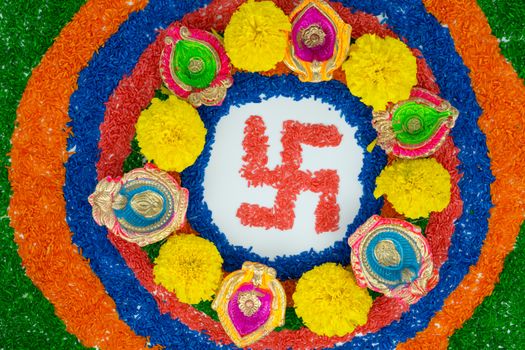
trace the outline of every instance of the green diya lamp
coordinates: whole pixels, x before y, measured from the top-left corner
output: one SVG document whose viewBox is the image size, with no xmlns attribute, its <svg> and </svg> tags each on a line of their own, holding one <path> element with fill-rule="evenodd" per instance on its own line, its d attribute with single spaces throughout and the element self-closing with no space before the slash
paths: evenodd
<svg viewBox="0 0 525 350">
<path fill-rule="evenodd" d="M 414 88 L 409 99 L 389 106 L 386 111 L 373 112 L 373 119 L 372 123 L 378 134 L 377 143 L 384 151 L 400 158 L 418 158 L 430 156 L 440 148 L 455 123 L 459 112 L 447 101 L 424 89 Z"/>
<path fill-rule="evenodd" d="M 160 70 L 163 81 L 167 88 L 179 97 L 186 100 L 196 107 L 203 105 L 213 106 L 221 104 L 225 97 L 228 88 L 232 86 L 233 82 L 231 71 L 230 61 L 220 40 L 213 34 L 203 30 L 192 29 L 182 26 L 174 26 L 168 29 L 160 62 Z"/>
</svg>

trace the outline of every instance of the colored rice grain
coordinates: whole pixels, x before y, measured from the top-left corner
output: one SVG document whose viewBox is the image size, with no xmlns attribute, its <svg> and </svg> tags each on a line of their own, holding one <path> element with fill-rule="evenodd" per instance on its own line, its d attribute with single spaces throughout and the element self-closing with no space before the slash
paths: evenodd
<svg viewBox="0 0 525 350">
<path fill-rule="evenodd" d="M 427 344 L 440 344 L 440 348 L 446 348 L 448 337 L 468 319 L 483 299 L 491 293 L 503 267 L 505 257 L 513 248 L 520 225 L 525 215 L 525 204 L 521 199 L 525 194 L 525 169 L 522 165 L 525 161 L 525 153 L 520 139 L 512 136 L 507 129 L 511 120 L 517 135 L 523 135 L 525 123 L 525 87 L 511 66 L 500 53 L 497 39 L 491 35 L 489 23 L 474 0 L 445 2 L 425 0 L 425 5 L 441 21 L 447 24 L 466 65 L 471 68 L 470 75 L 473 87 L 483 111 L 479 124 L 487 135 L 487 143 L 490 147 L 491 167 L 497 180 L 490 186 L 494 204 L 489 221 L 489 230 L 478 261 L 458 287 L 447 299 L 441 311 L 436 314 L 426 329 L 400 347 L 402 349 L 424 348 Z M 483 41 L 477 40 L 480 36 L 485 37 Z M 471 9 L 467 13 L 465 7 Z"/>
<path fill-rule="evenodd" d="M 323 169 L 312 173 L 307 171 L 300 170 L 302 162 L 302 144 L 317 147 L 335 147 L 340 144 L 342 136 L 334 125 L 314 124 L 305 124 L 290 120 L 283 122 L 283 129 L 281 142 L 283 146 L 282 157 L 282 163 L 274 169 L 268 168 L 268 160 L 267 151 L 269 147 L 264 120 L 258 116 L 250 116 L 245 123 L 243 146 L 245 153 L 242 159 L 244 163 L 240 171 L 242 177 L 246 179 L 249 186 L 255 187 L 262 186 L 269 186 L 277 190 L 275 202 L 272 208 L 246 203 L 242 203 L 237 212 L 237 216 L 244 226 L 271 228 L 276 228 L 280 230 L 289 230 L 294 226 L 295 216 L 295 202 L 299 194 L 303 191 L 309 191 L 320 194 L 319 202 L 315 211 L 315 229 L 317 233 L 336 231 L 338 227 L 340 209 L 336 199 L 339 189 L 339 177 L 335 171 Z"/>
<path fill-rule="evenodd" d="M 10 213 L 11 223 L 17 233 L 15 237 L 27 274 L 55 306 L 56 313 L 65 323 L 68 331 L 76 335 L 84 345 L 118 349 L 123 347 L 132 349 L 145 348 L 148 340 L 135 334 L 117 315 L 114 302 L 106 293 L 104 287 L 92 272 L 87 262 L 78 251 L 71 249 L 71 233 L 63 219 L 66 215 L 62 187 L 65 175 L 63 164 L 67 159 L 66 142 L 68 130 L 63 128 L 69 119 L 65 112 L 68 108 L 70 94 L 74 91 L 79 71 L 84 67 L 94 51 L 104 43 L 118 28 L 121 22 L 125 21 L 130 13 L 139 10 L 147 3 L 141 0 L 130 6 L 124 6 L 125 1 L 90 1 L 79 10 L 73 21 L 66 26 L 42 60 L 38 67 L 34 69 L 17 111 L 17 128 L 13 134 L 12 165 L 9 177 L 13 190 Z M 36 254 L 34 246 L 46 246 L 45 254 Z M 67 262 L 69 268 L 64 268 L 60 261 Z M 47 126 L 46 130 L 41 127 L 44 118 Z M 50 150 L 51 154 L 41 153 L 43 149 Z M 53 279 L 60 275 L 60 284 Z"/>
<path fill-rule="evenodd" d="M 2 16 L 0 23 L 1 36 L 0 41 L 3 48 L 3 62 L 9 62 L 0 66 L 0 79 L 4 88 L 0 95 L 0 174 L 0 237 L 1 254 L 0 273 L 0 318 L 1 322 L 0 339 L 1 346 L 7 349 L 52 348 L 59 350 L 84 349 L 76 335 L 67 332 L 64 323 L 55 313 L 53 305 L 34 284 L 26 274 L 17 251 L 18 247 L 14 240 L 14 233 L 7 215 L 11 193 L 11 189 L 8 179 L 8 169 L 11 164 L 9 153 L 11 146 L 10 139 L 15 127 L 16 110 L 33 68 L 37 66 L 45 52 L 59 34 L 61 29 L 67 24 L 85 1 L 81 0 L 73 0 L 66 3 L 58 2 L 48 2 L 41 0 L 31 2 L 31 7 L 26 7 L 27 0 L 13 0 L 0 2 L 0 12 Z M 38 27 L 29 25 L 38 22 Z"/>
<path fill-rule="evenodd" d="M 369 325 L 371 331 L 378 331 L 384 324 L 384 320 L 390 319 L 390 317 L 385 315 L 384 311 L 388 310 L 398 318 L 404 310 L 403 308 L 398 308 L 397 303 L 393 303 L 392 300 L 384 300 L 380 297 L 377 301 L 371 311 L 371 315 Z M 436 92 L 437 88 L 431 72 L 425 64 L 423 59 L 419 59 L 418 62 L 418 76 L 420 80 L 419 82 L 420 86 L 425 86 Z M 139 73 L 145 68 L 140 68 L 138 64 L 130 78 L 131 79 L 135 79 L 137 82 L 144 78 Z M 359 18 L 371 18 L 376 21 L 375 17 L 363 14 L 358 12 L 354 16 L 359 16 Z M 105 150 L 103 148 L 102 157 L 106 154 L 113 151 L 109 149 Z M 138 94 L 134 94 L 135 98 L 143 99 L 143 97 Z M 453 226 L 450 226 L 451 231 L 448 231 L 448 238 L 453 231 Z M 125 121 L 128 125 L 131 124 L 133 119 Z M 449 246 L 445 246 L 442 251 L 446 252 Z M 111 109 L 107 109 L 106 116 L 110 113 Z M 132 129 L 125 128 L 122 130 L 129 130 L 133 133 Z M 111 98 L 116 98 L 120 94 L 116 94 Z M 176 316 L 176 312 L 172 309 L 172 314 Z M 453 220 L 454 216 L 450 218 L 450 225 Z M 114 144 L 108 144 L 108 146 L 117 146 Z M 146 98 L 144 98 L 144 102 L 141 103 L 147 103 Z M 110 119 L 106 119 L 106 123 L 110 121 Z M 450 144 L 453 150 L 453 145 L 451 142 Z M 116 127 L 114 132 L 118 132 Z M 454 169 L 453 164 L 450 168 Z M 352 18 L 349 14 L 346 16 Z M 426 68 L 421 70 L 420 67 Z M 423 75 L 419 74 L 422 71 Z M 444 166 L 448 169 L 450 167 Z M 454 158 L 450 158 L 451 161 Z"/>
</svg>

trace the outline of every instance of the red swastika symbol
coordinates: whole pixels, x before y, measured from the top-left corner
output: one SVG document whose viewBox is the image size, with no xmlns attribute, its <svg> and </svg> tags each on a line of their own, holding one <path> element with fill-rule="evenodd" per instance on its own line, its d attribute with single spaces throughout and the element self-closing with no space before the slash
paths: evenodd
<svg viewBox="0 0 525 350">
<path fill-rule="evenodd" d="M 262 118 L 258 116 L 251 116 L 245 123 L 243 146 L 245 153 L 243 160 L 244 164 L 240 171 L 241 175 L 247 180 L 249 186 L 270 186 L 278 190 L 273 208 L 263 207 L 256 204 L 242 203 L 237 212 L 237 216 L 243 225 L 284 230 L 292 229 L 295 217 L 294 209 L 297 197 L 303 190 L 321 194 L 315 212 L 315 229 L 317 233 L 336 231 L 338 229 L 340 208 L 336 201 L 339 189 L 339 177 L 336 170 L 323 169 L 313 172 L 306 170 L 300 170 L 302 159 L 302 145 L 307 145 L 315 147 L 334 147 L 340 144 L 342 137 L 335 125 L 311 124 L 305 124 L 290 120 L 284 121 L 281 141 L 283 146 L 281 154 L 282 163 L 273 169 L 268 169 L 268 138 L 265 134 L 266 126 Z"/>
</svg>

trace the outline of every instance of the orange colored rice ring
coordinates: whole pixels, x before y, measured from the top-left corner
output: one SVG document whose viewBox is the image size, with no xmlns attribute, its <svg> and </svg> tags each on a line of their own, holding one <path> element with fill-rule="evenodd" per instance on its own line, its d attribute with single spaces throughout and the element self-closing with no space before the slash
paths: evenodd
<svg viewBox="0 0 525 350">
<path fill-rule="evenodd" d="M 85 67 L 95 51 L 111 37 L 132 12 L 140 10 L 147 4 L 146 0 L 131 2 L 125 0 L 93 0 L 87 2 L 64 29 L 33 72 L 17 110 L 17 126 L 12 138 L 12 167 L 8 176 L 13 190 L 9 213 L 12 226 L 15 230 L 15 238 L 27 275 L 54 306 L 56 315 L 64 321 L 67 331 L 76 335 L 85 346 L 109 349 L 138 349 L 147 348 L 147 339 L 136 335 L 129 326 L 119 319 L 114 301 L 107 294 L 102 283 L 92 271 L 88 262 L 71 242 L 71 233 L 65 219 L 65 204 L 62 188 L 65 178 L 65 169 L 63 165 L 67 161 L 66 142 L 69 131 L 64 127 L 69 120 L 68 113 L 69 99 L 76 86 L 79 72 Z M 45 120 L 46 130 L 41 130 Z M 58 282 L 55 276 L 62 276 Z"/>
<path fill-rule="evenodd" d="M 104 348 L 139 348 L 145 346 L 144 339 L 133 334 L 128 327 L 118 320 L 113 301 L 106 295 L 100 282 L 92 273 L 87 262 L 73 249 L 69 248 L 71 233 L 63 220 L 65 203 L 61 195 L 64 176 L 62 164 L 68 158 L 65 151 L 67 131 L 62 129 L 68 119 L 66 111 L 70 93 L 74 91 L 78 73 L 87 63 L 92 54 L 118 27 L 132 11 L 144 6 L 145 0 L 131 8 L 127 2 L 93 1 L 87 3 L 63 32 L 33 74 L 18 110 L 19 127 L 13 136 L 13 166 L 10 177 L 14 192 L 10 213 L 12 224 L 17 232 L 15 239 L 20 247 L 20 253 L 28 274 L 34 282 L 56 306 L 56 312 L 66 323 L 68 331 L 77 335 L 82 342 L 90 347 L 102 344 Z M 503 266 L 504 258 L 512 248 L 523 216 L 523 207 L 513 198 L 520 198 L 524 191 L 524 185 L 520 184 L 524 169 L 516 169 L 515 164 L 524 158 L 517 141 L 504 137 L 507 133 L 508 120 L 513 120 L 517 126 L 516 134 L 520 134 L 523 124 L 524 88 L 513 70 L 499 53 L 498 43 L 490 34 L 490 28 L 475 1 L 449 3 L 427 0 L 429 10 L 449 26 L 459 52 L 470 69 L 474 89 L 485 112 L 479 124 L 488 136 L 488 144 L 491 151 L 492 169 L 497 178 L 491 189 L 496 206 L 492 211 L 487 239 L 478 263 L 465 278 L 459 288 L 447 299 L 443 310 L 436 315 L 428 328 L 407 344 L 409 348 L 420 348 L 427 344 L 446 343 L 446 338 L 468 318 L 484 296 L 490 293 Z M 44 117 L 58 127 L 35 137 L 40 118 Z M 38 150 L 39 146 L 45 149 L 61 149 L 62 159 L 45 159 Z M 86 38 L 84 31 L 102 27 L 101 22 L 107 31 Z M 76 55 L 60 55 L 73 42 Z M 56 284 L 51 277 L 59 273 L 67 284 Z M 505 95 L 495 100 L 491 90 L 504 90 Z M 479 32 L 489 39 L 479 44 Z M 60 107 L 45 110 L 46 102 Z M 42 101 L 41 109 L 34 109 L 35 101 Z M 76 294 L 89 289 L 89 297 Z M 45 198 L 52 201 L 42 200 L 38 193 L 46 193 Z M 18 212 L 17 208 L 28 208 L 26 212 Z M 61 261 L 68 261 L 67 265 L 56 265 Z M 41 187 L 42 181 L 48 181 L 46 187 Z M 502 124 L 501 131 L 493 127 Z"/>
<path fill-rule="evenodd" d="M 439 21 L 448 26 L 458 52 L 469 69 L 473 88 L 483 112 L 479 122 L 482 131 L 486 134 L 492 171 L 496 179 L 491 186 L 491 195 L 494 206 L 490 211 L 488 231 L 478 262 L 470 270 L 458 287 L 447 298 L 441 311 L 437 312 L 426 329 L 417 334 L 415 338 L 399 345 L 399 349 L 407 349 L 447 348 L 449 336 L 473 315 L 476 308 L 486 296 L 491 294 L 503 268 L 505 258 L 513 249 L 520 226 L 525 217 L 525 203 L 522 199 L 525 194 L 525 169 L 524 165 L 525 157 L 521 136 L 525 134 L 525 86 L 512 67 L 501 54 L 497 38 L 492 36 L 490 27 L 484 14 L 474 0 L 453 0 L 448 1 L 424 0 L 426 8 L 436 16 Z"/>
</svg>

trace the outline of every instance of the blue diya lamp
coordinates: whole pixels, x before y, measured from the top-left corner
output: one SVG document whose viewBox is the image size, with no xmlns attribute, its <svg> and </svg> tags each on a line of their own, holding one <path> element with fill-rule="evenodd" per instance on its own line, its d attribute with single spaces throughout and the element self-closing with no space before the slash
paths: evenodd
<svg viewBox="0 0 525 350">
<path fill-rule="evenodd" d="M 143 246 L 157 242 L 165 238 L 178 229 L 184 224 L 188 201 L 188 190 L 180 187 L 173 177 L 167 173 L 160 170 L 153 164 L 146 164 L 143 168 L 135 169 L 120 178 L 107 177 L 99 182 L 94 193 L 87 199 L 92 206 L 93 217 L 98 224 L 106 227 L 113 233 L 128 241 Z"/>
<path fill-rule="evenodd" d="M 400 158 L 407 158 L 411 159 L 431 156 L 440 148 L 450 131 L 453 127 L 458 116 L 458 111 L 448 102 L 426 90 L 418 88 L 414 88 L 409 99 L 389 106 L 386 111 L 374 111 L 372 124 L 378 133 L 377 144 L 386 152 Z"/>
<path fill-rule="evenodd" d="M 262 264 L 253 262 L 245 262 L 240 270 L 233 272 L 225 278 L 215 299 L 212 304 L 212 308 L 217 311 L 221 324 L 228 335 L 237 346 L 242 348 L 254 343 L 268 334 L 275 328 L 284 324 L 286 307 L 286 294 L 281 284 L 276 278 L 276 271 L 272 268 Z"/>
<path fill-rule="evenodd" d="M 415 303 L 437 284 L 438 276 L 433 267 L 432 258 L 428 244 L 421 232 L 420 228 L 404 220 L 387 218 L 375 215 L 370 218 L 351 235 L 348 241 L 351 248 L 351 264 L 358 284 L 384 294 L 389 297 L 401 299 L 409 304 Z"/>
</svg>

